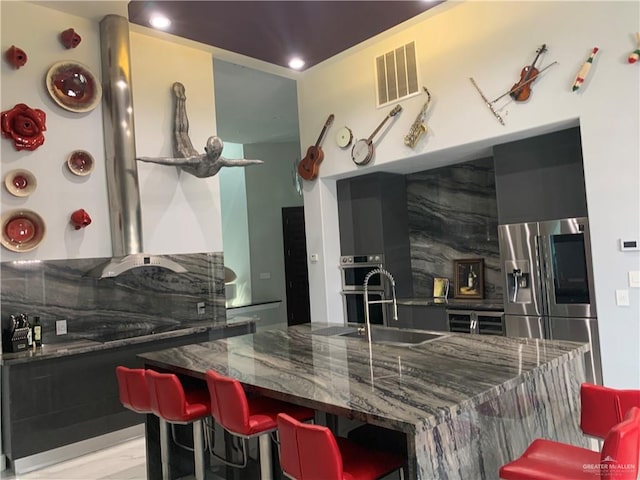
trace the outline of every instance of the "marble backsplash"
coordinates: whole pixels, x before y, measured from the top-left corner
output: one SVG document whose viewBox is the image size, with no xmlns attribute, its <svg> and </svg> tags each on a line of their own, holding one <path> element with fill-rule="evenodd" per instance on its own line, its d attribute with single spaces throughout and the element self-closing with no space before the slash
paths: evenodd
<svg viewBox="0 0 640 480">
<path fill-rule="evenodd" d="M 486 158 L 412 174 L 406 177 L 411 261 L 413 279 L 414 297 L 433 297 L 433 277 L 449 277 L 451 284 L 448 297 L 453 297 L 453 259 L 484 258 L 484 298 L 502 302 L 502 281 L 497 230 L 498 218 L 493 158 Z"/>
<path fill-rule="evenodd" d="M 158 267 L 150 266 L 131 270 L 116 277 L 101 279 L 91 275 L 92 270 L 110 260 L 106 258 L 11 262 L 0 263 L 1 311 L 3 330 L 8 327 L 11 314 L 27 313 L 30 319 L 39 315 L 43 326 L 43 344 L 62 343 L 82 338 L 103 341 L 162 332 L 207 322 L 222 322 L 226 321 L 223 256 L 222 252 L 170 255 L 166 256 L 187 268 L 187 273 L 177 273 Z M 67 320 L 67 335 L 56 335 L 56 320 Z"/>
</svg>

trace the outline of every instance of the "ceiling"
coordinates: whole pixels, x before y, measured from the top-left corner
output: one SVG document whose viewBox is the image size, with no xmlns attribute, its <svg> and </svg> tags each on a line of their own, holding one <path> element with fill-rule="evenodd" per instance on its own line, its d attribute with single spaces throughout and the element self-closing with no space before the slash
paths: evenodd
<svg viewBox="0 0 640 480">
<path fill-rule="evenodd" d="M 311 67 L 345 50 L 401 23 L 433 7 L 443 1 L 401 0 L 353 1 L 349 0 L 263 1 L 238 0 L 234 1 L 162 1 L 134 0 L 129 3 L 129 19 L 133 23 L 149 27 L 149 19 L 153 13 L 162 13 L 173 22 L 166 32 L 182 37 L 287 68 L 291 56 L 301 57 L 305 62 L 303 69 Z"/>
</svg>

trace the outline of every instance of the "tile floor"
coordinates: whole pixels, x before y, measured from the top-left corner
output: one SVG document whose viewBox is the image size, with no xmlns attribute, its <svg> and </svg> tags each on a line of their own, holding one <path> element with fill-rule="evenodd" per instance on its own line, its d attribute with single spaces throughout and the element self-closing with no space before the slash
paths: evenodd
<svg viewBox="0 0 640 480">
<path fill-rule="evenodd" d="M 57 464 L 39 470 L 16 476 L 6 472 L 0 472 L 0 479 L 8 480 L 146 480 L 145 443 L 144 437 L 140 437 L 123 443 L 117 446 L 82 456 L 78 458 Z"/>
</svg>

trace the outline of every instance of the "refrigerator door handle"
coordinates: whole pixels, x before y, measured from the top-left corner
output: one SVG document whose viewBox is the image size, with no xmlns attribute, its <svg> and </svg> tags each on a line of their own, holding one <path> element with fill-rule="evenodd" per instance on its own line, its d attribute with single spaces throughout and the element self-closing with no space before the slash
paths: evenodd
<svg viewBox="0 0 640 480">
<path fill-rule="evenodd" d="M 544 238 L 540 235 L 535 235 L 534 238 L 535 254 L 537 258 L 538 285 L 537 286 L 539 292 L 536 296 L 536 299 L 540 301 L 540 305 L 537 306 L 537 311 L 544 316 L 548 315 L 548 310 L 547 308 L 548 304 L 547 255 L 547 247 L 544 242 Z"/>
</svg>

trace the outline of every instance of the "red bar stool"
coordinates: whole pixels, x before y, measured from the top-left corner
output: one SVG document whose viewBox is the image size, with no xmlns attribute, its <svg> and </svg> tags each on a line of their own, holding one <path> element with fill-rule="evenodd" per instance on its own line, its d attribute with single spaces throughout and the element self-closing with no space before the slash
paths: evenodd
<svg viewBox="0 0 640 480">
<path fill-rule="evenodd" d="M 197 480 L 204 480 L 205 476 L 203 427 L 202 420 L 210 414 L 210 399 L 206 389 L 185 389 L 176 375 L 165 373 L 159 373 L 152 370 L 146 370 L 146 376 L 150 399 L 151 411 L 159 418 L 160 426 L 160 439 L 162 471 L 163 480 L 169 480 L 170 476 L 169 451 L 169 436 L 168 427 L 172 424 L 192 424 L 193 432 L 193 443 L 195 476 Z"/>
<path fill-rule="evenodd" d="M 214 370 L 210 370 L 205 373 L 211 401 L 211 414 L 217 422 L 228 432 L 242 439 L 243 463 L 231 463 L 218 455 L 211 449 L 211 454 L 226 464 L 241 468 L 247 467 L 247 449 L 246 444 L 249 439 L 258 437 L 260 461 L 261 479 L 265 480 L 273 478 L 271 463 L 271 444 L 270 433 L 277 429 L 277 414 L 284 412 L 301 421 L 308 421 L 314 419 L 314 410 L 267 397 L 256 396 L 248 398 L 242 386 L 238 380 L 218 374 Z"/>
<path fill-rule="evenodd" d="M 280 463 L 286 476 L 295 480 L 375 480 L 398 470 L 402 480 L 404 477 L 404 459 L 400 456 L 389 452 L 367 449 L 342 437 L 335 437 L 328 427 L 302 423 L 285 414 L 279 414 L 277 420 L 280 442 Z"/>
<path fill-rule="evenodd" d="M 604 439 L 611 428 L 622 421 L 629 410 L 633 407 L 640 407 L 640 390 L 621 390 L 593 384 L 583 383 L 580 389 L 581 408 L 580 423 L 581 430 L 587 435 L 593 436 L 602 439 Z"/>
<path fill-rule="evenodd" d="M 612 427 L 605 438 L 601 452 L 594 451 L 550 440 L 536 439 L 519 458 L 501 467 L 499 474 L 501 480 L 590 480 L 598 479 L 615 480 L 636 480 L 639 472 L 638 458 L 640 450 L 640 408 L 634 407 L 628 412 L 625 420 Z"/>
<path fill-rule="evenodd" d="M 118 385 L 120 401 L 124 407 L 137 413 L 146 414 L 152 413 L 151 409 L 149 393 L 144 369 L 133 369 L 122 366 L 116 366 L 116 374 Z"/>
</svg>

